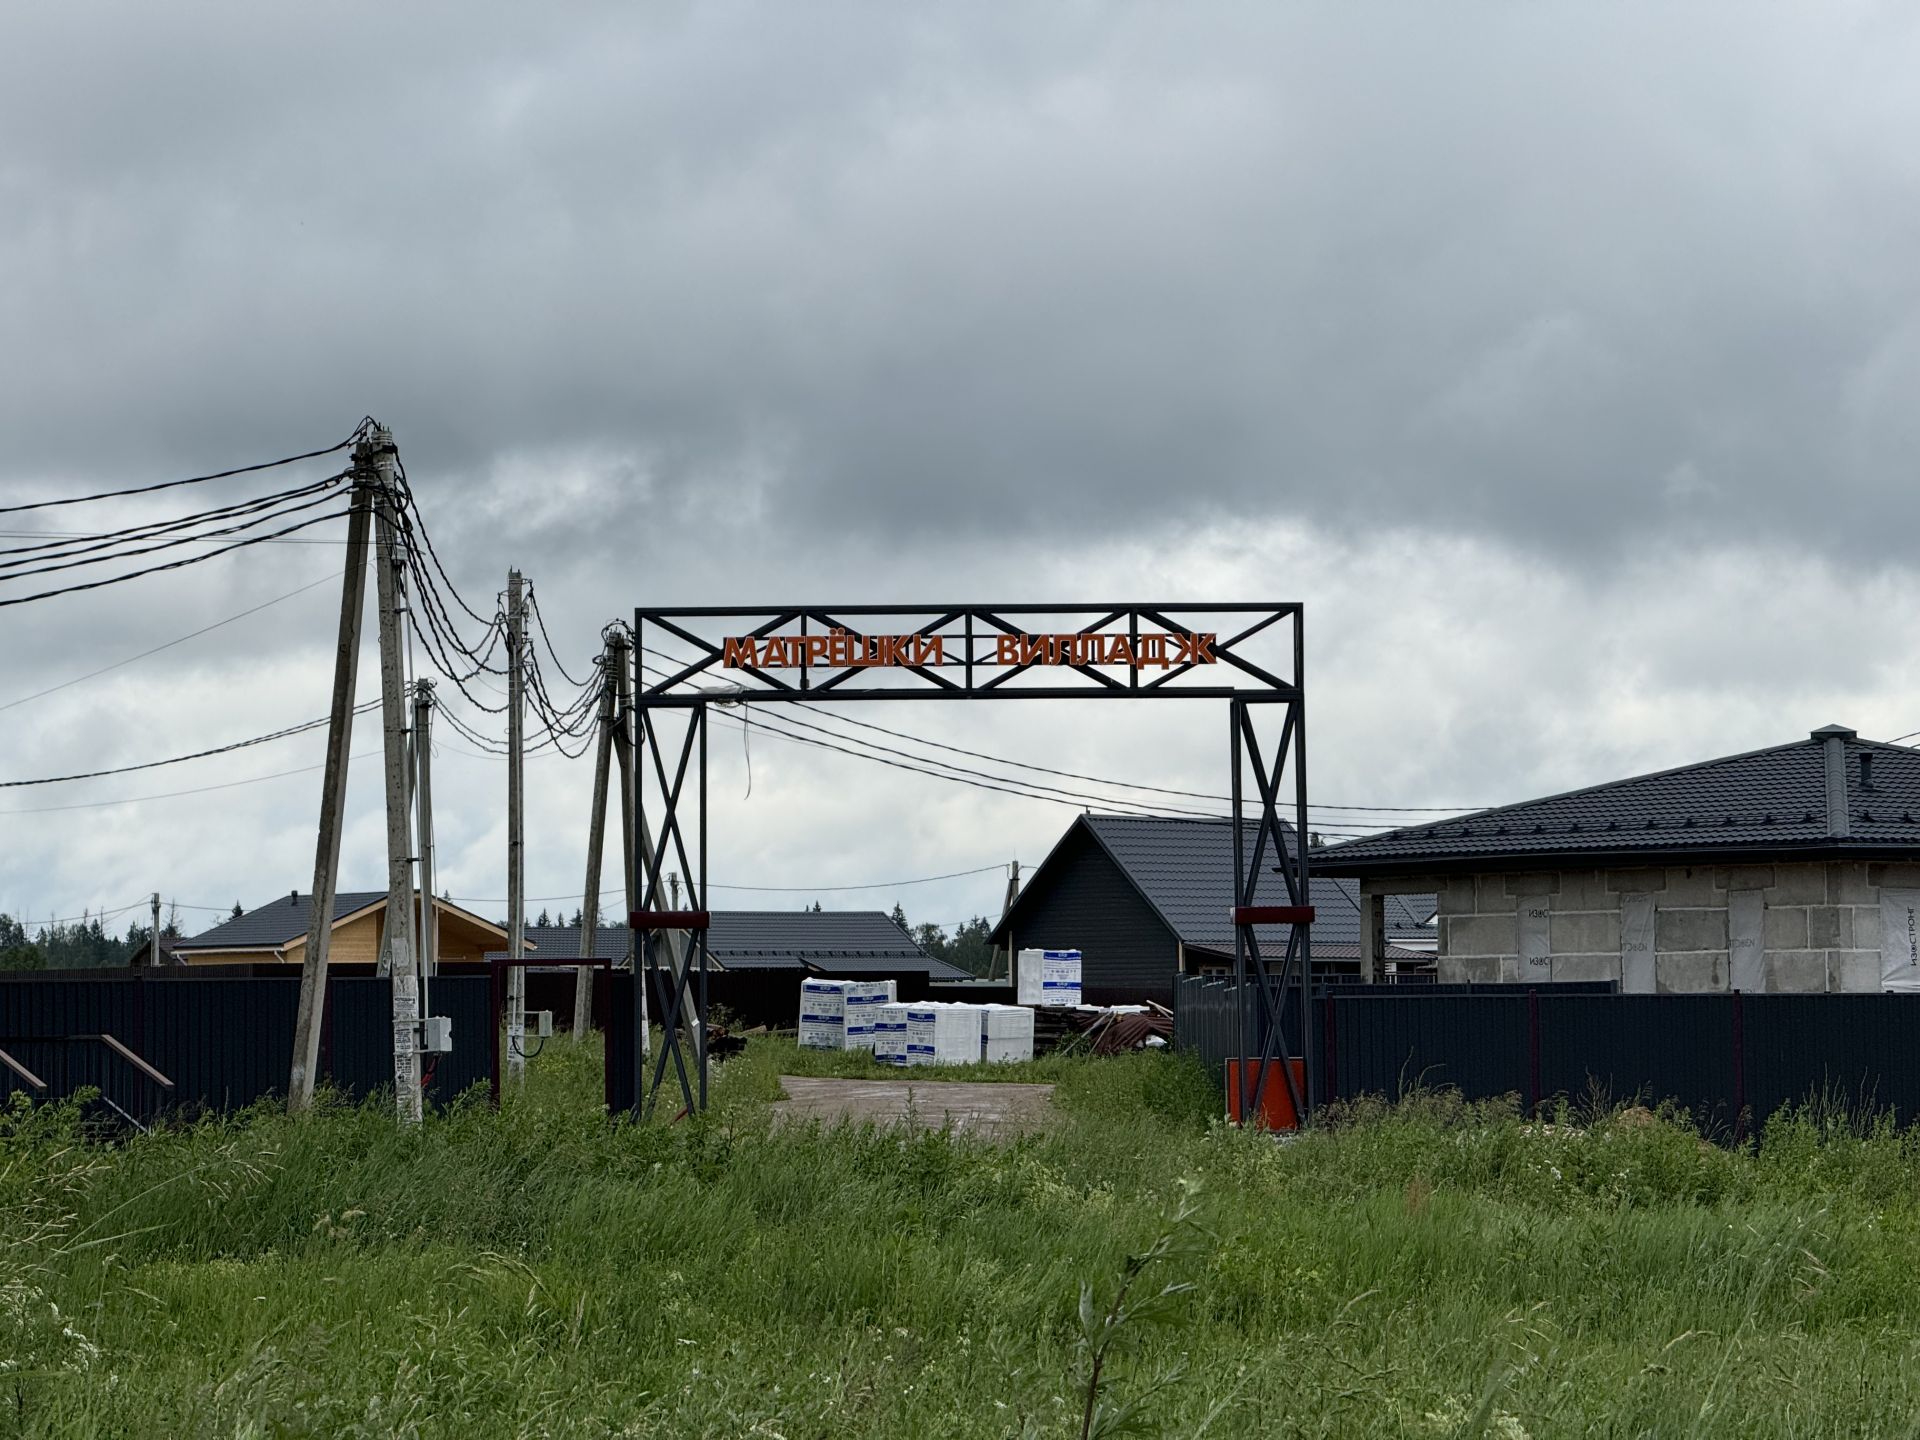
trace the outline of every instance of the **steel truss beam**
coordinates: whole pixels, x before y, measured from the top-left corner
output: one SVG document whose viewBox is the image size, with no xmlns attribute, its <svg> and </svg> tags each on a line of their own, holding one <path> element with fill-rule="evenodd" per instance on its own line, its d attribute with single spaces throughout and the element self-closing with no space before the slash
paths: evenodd
<svg viewBox="0 0 1920 1440">
<path fill-rule="evenodd" d="M 1253 1061 L 1252 1074 L 1238 1077 L 1236 1121 L 1244 1124 L 1258 1109 L 1271 1063 L 1277 1064 L 1295 1116 L 1311 1115 L 1314 1099 L 1313 1031 L 1310 1023 L 1312 909 L 1306 805 L 1304 708 L 1299 699 L 1258 702 L 1235 698 L 1230 705 L 1231 790 L 1234 814 L 1243 818 L 1232 828 L 1236 885 L 1232 916 L 1235 926 L 1235 984 L 1241 1002 L 1237 1055 Z M 1277 709 L 1281 710 L 1279 734 L 1269 761 L 1254 720 L 1255 712 Z M 1287 923 L 1285 950 L 1277 958 L 1262 948 L 1259 925 Z M 1293 783 L 1293 843 L 1281 818 L 1282 792 L 1290 759 Z M 1271 874 L 1278 874 L 1285 891 L 1285 905 L 1261 904 L 1261 884 Z M 1249 847 L 1244 785 L 1250 777 L 1257 799 Z M 1290 987 L 1298 998 L 1292 1018 L 1297 1040 L 1288 1037 L 1286 998 Z M 1304 1093 L 1286 1057 L 1300 1058 L 1305 1078 Z"/>
<path fill-rule="evenodd" d="M 1274 672 L 1254 643 L 1273 626 L 1301 615 L 1298 604 L 1132 604 L 1072 606 L 1017 605 L 712 607 L 636 610 L 635 633 L 642 658 L 664 641 L 683 651 L 663 675 L 647 680 L 643 663 L 635 695 L 649 705 L 695 706 L 717 698 L 747 699 L 757 703 L 816 700 L 829 695 L 842 700 L 1136 698 L 1298 698 L 1297 655 L 1293 680 Z M 1086 646 L 1064 661 L 1053 648 L 1045 661 L 1005 662 L 997 658 L 1001 643 L 1028 635 L 1027 621 L 1047 620 L 1042 636 L 1104 642 L 1102 651 L 1124 639 L 1129 654 L 1189 630 L 1181 617 L 1232 618 L 1238 629 L 1213 636 L 1207 661 L 1157 658 L 1147 666 L 1097 660 Z M 867 623 L 880 617 L 893 621 L 892 637 L 940 642 L 940 658 L 890 663 L 882 668 L 827 659 L 818 646 L 828 635 L 846 636 L 852 655 L 877 636 Z M 725 639 L 762 641 L 788 635 L 815 642 L 800 664 L 727 663 Z M 736 621 L 751 627 L 716 639 L 713 622 Z M 1036 675 L 1059 676 L 1062 683 L 1013 683 Z M 873 684 L 878 673 L 894 683 Z"/>
<path fill-rule="evenodd" d="M 1302 607 L 1297 604 L 709 607 L 635 610 L 633 661 L 639 756 L 634 823 L 643 872 L 640 907 L 629 919 L 637 935 L 633 1057 L 635 1114 L 654 1114 L 670 1068 L 685 1113 L 707 1105 L 707 719 L 711 703 L 896 700 L 1212 698 L 1228 701 L 1233 802 L 1235 973 L 1241 1004 L 1238 1053 L 1252 1064 L 1251 1084 L 1239 1085 L 1239 1121 L 1254 1112 L 1269 1065 L 1297 1055 L 1305 1067 L 1304 1094 L 1290 1064 L 1278 1064 L 1297 1116 L 1310 1115 L 1316 1085 L 1308 1011 L 1312 919 L 1307 845 Z M 800 645 L 800 664 L 771 666 L 726 657 L 726 643 L 834 634 L 836 656 L 869 653 L 868 620 L 886 616 L 893 648 L 880 686 L 870 665 L 833 662 L 817 643 Z M 1147 666 L 1096 661 L 1124 640 L 1126 653 L 1138 656 L 1143 640 L 1191 633 L 1181 615 L 1244 620 L 1232 634 L 1210 634 L 1207 658 Z M 1041 616 L 1052 642 L 1048 657 L 1009 661 L 1003 646 L 1032 640 L 1023 622 Z M 671 854 L 687 882 L 687 910 L 664 908 L 661 876 Z M 669 661 L 665 675 L 649 679 L 649 633 L 692 653 Z M 642 1038 L 648 993 L 665 1036 L 648 1065 Z M 1263 643 L 1292 652 L 1284 674 L 1249 644 L 1282 622 L 1291 622 Z M 1258 926 L 1288 925 L 1283 954 L 1263 952 Z M 647 843 L 647 775 L 659 793 L 662 820 Z M 1039 671 L 1073 678 L 1067 684 L 1016 684 L 1018 677 Z M 1255 715 L 1269 720 L 1278 709 L 1279 732 L 1265 749 Z M 1204 667 L 1226 676 L 1227 683 L 1177 683 Z M 1281 815 L 1290 774 L 1293 843 Z M 698 836 L 691 841 L 681 819 L 687 806 L 696 811 Z M 673 956 L 670 931 L 689 935 L 686 955 Z M 1285 1003 L 1290 989 L 1299 996 L 1291 1027 Z M 923 652 L 935 636 L 941 640 L 937 662 Z M 1281 876 L 1285 905 L 1269 881 L 1272 873 Z M 692 1055 L 679 1033 L 688 1021 Z M 716 640 L 716 622 L 732 622 Z"/>
<path fill-rule="evenodd" d="M 639 969 L 633 989 L 634 1054 L 634 1105 L 648 1116 L 654 1114 L 670 1061 L 686 1113 L 706 1109 L 708 1085 L 707 1050 L 708 985 L 707 938 L 711 918 L 707 908 L 707 706 L 702 703 L 680 713 L 680 735 L 662 734 L 669 712 L 658 711 L 641 695 L 637 711 L 641 773 L 636 784 L 637 810 L 644 811 L 645 779 L 650 770 L 663 799 L 663 819 L 650 848 L 641 844 L 642 892 L 640 909 L 629 918 L 638 938 L 635 954 Z M 689 911 L 664 909 L 662 870 L 671 846 L 688 889 Z M 697 840 L 690 851 L 681 817 L 686 785 L 697 753 Z M 652 1074 L 647 1077 L 647 1047 L 639 1042 L 649 1017 L 644 998 L 650 990 L 664 1041 L 653 1055 Z M 682 1018 L 691 1021 L 693 1052 L 690 1068 L 681 1037 Z M 684 954 L 674 955 L 669 931 L 685 932 L 689 939 Z M 668 753 L 677 749 L 671 780 L 668 775 Z"/>
</svg>

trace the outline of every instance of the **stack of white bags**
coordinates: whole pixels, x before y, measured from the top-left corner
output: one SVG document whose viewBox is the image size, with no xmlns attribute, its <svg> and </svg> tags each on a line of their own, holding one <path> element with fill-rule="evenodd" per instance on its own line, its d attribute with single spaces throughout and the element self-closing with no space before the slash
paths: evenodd
<svg viewBox="0 0 1920 1440">
<path fill-rule="evenodd" d="M 832 1050 L 873 1049 L 876 1042 L 876 1028 L 882 1008 L 897 999 L 897 989 L 894 980 L 876 981 L 809 979 L 802 981 L 799 1010 L 799 1043 L 802 1047 Z"/>
<path fill-rule="evenodd" d="M 1023 949 L 1019 952 L 1016 970 L 1016 998 L 1022 1006 L 1078 1007 L 1082 999 L 1082 952 L 1078 950 Z"/>
<path fill-rule="evenodd" d="M 1031 1008 L 1014 1005 L 931 1002 L 884 1003 L 877 1007 L 870 1042 L 877 1062 L 898 1067 L 1012 1062 L 1034 1058 L 1034 1017 Z"/>
</svg>

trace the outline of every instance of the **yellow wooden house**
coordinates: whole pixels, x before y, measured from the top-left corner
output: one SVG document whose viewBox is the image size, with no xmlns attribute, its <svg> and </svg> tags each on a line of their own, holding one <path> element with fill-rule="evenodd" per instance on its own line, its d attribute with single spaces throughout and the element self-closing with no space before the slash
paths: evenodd
<svg viewBox="0 0 1920 1440">
<path fill-rule="evenodd" d="M 208 931 L 173 945 L 173 954 L 184 963 L 207 965 L 282 963 L 295 966 L 303 963 L 312 908 L 311 894 L 294 893 L 236 916 Z M 377 964 L 385 932 L 388 892 L 338 892 L 334 902 L 328 964 Z M 505 929 L 445 900 L 434 900 L 439 926 L 438 958 L 441 963 L 482 962 L 488 952 L 502 950 L 508 938 Z"/>
</svg>

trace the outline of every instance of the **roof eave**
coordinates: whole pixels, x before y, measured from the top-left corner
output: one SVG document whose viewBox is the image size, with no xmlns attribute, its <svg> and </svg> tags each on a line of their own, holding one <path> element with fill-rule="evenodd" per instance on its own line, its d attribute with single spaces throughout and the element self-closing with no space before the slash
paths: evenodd
<svg viewBox="0 0 1920 1440">
<path fill-rule="evenodd" d="M 1840 843 L 1825 841 L 1798 845 L 1722 845 L 1667 848 L 1455 853 L 1338 859 L 1314 864 L 1314 873 L 1338 878 L 1475 873 L 1490 871 L 1532 871 L 1570 868 L 1599 869 L 1635 869 L 1653 866 L 1711 864 L 1715 863 L 1758 864 L 1798 861 L 1909 859 L 1920 857 L 1920 842 Z"/>
</svg>

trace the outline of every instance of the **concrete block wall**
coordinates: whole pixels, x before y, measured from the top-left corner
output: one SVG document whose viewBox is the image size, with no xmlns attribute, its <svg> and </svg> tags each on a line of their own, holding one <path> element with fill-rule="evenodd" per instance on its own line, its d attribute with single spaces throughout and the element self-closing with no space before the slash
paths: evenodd
<svg viewBox="0 0 1920 1440">
<path fill-rule="evenodd" d="M 1670 867 L 1477 874 L 1420 880 L 1439 899 L 1438 979 L 1443 982 L 1513 983 L 1622 979 L 1623 901 L 1636 894 L 1650 897 L 1654 919 L 1653 987 L 1663 993 L 1700 993 L 1742 988 L 1784 992 L 1877 991 L 1880 987 L 1881 886 L 1920 887 L 1920 863 L 1805 862 L 1779 865 Z M 1406 885 L 1368 881 L 1368 891 L 1403 890 Z M 1729 900 L 1739 892 L 1758 892 L 1759 902 Z M 1548 939 L 1544 955 L 1538 939 L 1543 918 Z M 1758 915 L 1757 934 L 1744 932 Z"/>
</svg>

